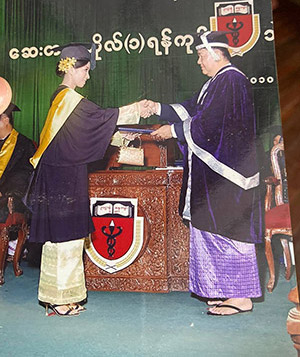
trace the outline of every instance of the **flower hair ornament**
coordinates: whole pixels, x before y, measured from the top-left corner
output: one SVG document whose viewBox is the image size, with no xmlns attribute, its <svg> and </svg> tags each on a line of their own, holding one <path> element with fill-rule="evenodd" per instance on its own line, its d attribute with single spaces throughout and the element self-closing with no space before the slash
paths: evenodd
<svg viewBox="0 0 300 357">
<path fill-rule="evenodd" d="M 58 66 L 59 71 L 66 73 L 70 70 L 69 69 L 75 66 L 76 60 L 74 57 L 70 58 L 71 57 L 67 57 L 64 59 L 60 59 Z"/>
</svg>

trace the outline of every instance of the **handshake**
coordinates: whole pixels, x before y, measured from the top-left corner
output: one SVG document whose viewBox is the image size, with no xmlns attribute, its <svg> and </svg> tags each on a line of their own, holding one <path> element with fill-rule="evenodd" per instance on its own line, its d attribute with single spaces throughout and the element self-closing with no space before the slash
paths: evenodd
<svg viewBox="0 0 300 357">
<path fill-rule="evenodd" d="M 150 117 L 151 115 L 158 114 L 159 107 L 160 107 L 159 103 L 150 100 L 144 99 L 138 103 L 139 105 L 140 112 L 140 116 L 145 119 L 146 118 Z M 171 128 L 171 125 L 163 125 L 158 129 L 154 131 L 150 134 L 155 140 L 159 141 L 163 141 L 172 138 L 173 136 Z"/>
<path fill-rule="evenodd" d="M 152 115 L 157 114 L 158 109 L 160 104 L 151 100 L 144 99 L 139 102 L 140 116 L 145 119 L 146 118 L 150 117 Z"/>
</svg>

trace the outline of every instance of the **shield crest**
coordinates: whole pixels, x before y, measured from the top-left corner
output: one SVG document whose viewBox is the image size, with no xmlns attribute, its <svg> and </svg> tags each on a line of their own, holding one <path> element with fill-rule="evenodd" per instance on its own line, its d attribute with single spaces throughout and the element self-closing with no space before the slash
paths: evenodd
<svg viewBox="0 0 300 357">
<path fill-rule="evenodd" d="M 240 55 L 241 57 L 244 53 L 249 51 L 256 43 L 260 35 L 260 31 L 259 14 L 254 14 L 253 5 L 253 0 L 249 0 L 247 1 L 219 2 L 215 4 L 215 16 L 210 18 L 210 26 L 212 31 L 231 31 L 228 36 L 231 56 Z"/>
<path fill-rule="evenodd" d="M 143 217 L 137 217 L 137 199 L 109 198 L 91 198 L 90 206 L 92 218 L 96 231 L 92 233 L 86 243 L 85 249 L 90 259 L 99 267 L 109 273 L 113 273 L 123 269 L 133 263 L 142 248 L 143 242 Z"/>
</svg>

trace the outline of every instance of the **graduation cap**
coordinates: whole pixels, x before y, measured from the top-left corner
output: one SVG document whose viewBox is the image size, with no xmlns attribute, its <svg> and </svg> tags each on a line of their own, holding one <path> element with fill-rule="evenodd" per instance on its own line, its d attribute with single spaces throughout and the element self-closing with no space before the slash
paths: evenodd
<svg viewBox="0 0 300 357">
<path fill-rule="evenodd" d="M 8 82 L 2 77 L 0 77 L 0 114 L 2 114 L 9 106 L 11 102 L 12 96 L 12 91 L 10 86 Z"/>
<path fill-rule="evenodd" d="M 70 43 L 65 45 L 57 47 L 56 50 L 61 51 L 60 58 L 62 60 L 68 58 L 75 58 L 76 60 L 89 61 L 91 64 L 91 70 L 95 69 L 96 64 L 95 55 L 96 46 L 94 43 L 90 44 L 86 43 Z"/>
<path fill-rule="evenodd" d="M 205 49 L 207 49 L 212 56 L 215 60 L 220 60 L 219 56 L 216 53 L 213 49 L 214 48 L 218 47 L 227 48 L 229 47 L 228 43 L 229 43 L 227 36 L 230 32 L 226 31 L 205 31 L 207 32 L 202 32 L 198 33 L 195 35 L 193 35 L 194 39 L 194 43 L 196 50 Z"/>
<path fill-rule="evenodd" d="M 10 117 L 12 114 L 12 112 L 19 111 L 21 111 L 19 107 L 13 103 L 11 102 L 8 107 L 4 112 L 6 115 Z"/>
</svg>

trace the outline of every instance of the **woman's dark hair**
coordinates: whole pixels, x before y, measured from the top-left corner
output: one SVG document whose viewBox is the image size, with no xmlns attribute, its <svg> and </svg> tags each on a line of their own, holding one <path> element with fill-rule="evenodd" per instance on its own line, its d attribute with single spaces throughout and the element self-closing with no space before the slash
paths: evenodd
<svg viewBox="0 0 300 357">
<path fill-rule="evenodd" d="M 88 60 L 77 60 L 75 64 L 74 68 L 79 68 L 84 66 L 90 61 Z M 56 69 L 56 74 L 57 76 L 62 77 L 65 75 L 65 72 L 59 70 L 59 62 L 57 62 Z"/>
</svg>

